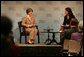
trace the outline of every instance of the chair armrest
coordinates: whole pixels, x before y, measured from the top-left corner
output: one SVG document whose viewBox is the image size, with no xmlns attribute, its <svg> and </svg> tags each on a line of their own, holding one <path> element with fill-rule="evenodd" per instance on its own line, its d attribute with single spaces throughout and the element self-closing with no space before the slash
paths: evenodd
<svg viewBox="0 0 84 57">
<path fill-rule="evenodd" d="M 38 25 L 36 25 L 35 26 L 38 30 Z"/>
</svg>

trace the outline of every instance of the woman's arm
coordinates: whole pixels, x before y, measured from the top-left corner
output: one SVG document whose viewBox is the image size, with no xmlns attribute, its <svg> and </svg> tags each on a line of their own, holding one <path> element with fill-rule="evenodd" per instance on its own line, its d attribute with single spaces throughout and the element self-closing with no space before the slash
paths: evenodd
<svg viewBox="0 0 84 57">
<path fill-rule="evenodd" d="M 33 20 L 32 26 L 36 26 L 35 18 L 33 17 L 32 16 Z"/>
<path fill-rule="evenodd" d="M 60 26 L 63 27 L 66 25 L 66 15 L 64 18 L 63 24 Z"/>
<path fill-rule="evenodd" d="M 22 22 L 22 25 L 28 27 L 30 26 L 26 24 L 26 20 L 27 22 L 26 18 L 26 16 Z"/>
<path fill-rule="evenodd" d="M 66 15 L 64 18 L 63 25 L 66 25 Z"/>
</svg>

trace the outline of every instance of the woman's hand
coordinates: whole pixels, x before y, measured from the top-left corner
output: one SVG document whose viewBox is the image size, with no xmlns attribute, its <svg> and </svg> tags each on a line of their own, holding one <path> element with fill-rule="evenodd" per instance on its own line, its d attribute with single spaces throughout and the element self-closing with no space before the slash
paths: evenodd
<svg viewBox="0 0 84 57">
<path fill-rule="evenodd" d="M 32 25 L 28 25 L 25 27 L 32 27 Z"/>
<path fill-rule="evenodd" d="M 36 25 L 35 24 L 31 24 L 32 27 Z"/>
<path fill-rule="evenodd" d="M 28 25 L 27 27 L 34 27 L 36 25 L 34 24 L 30 24 L 32 25 Z"/>
<path fill-rule="evenodd" d="M 66 27 L 69 27 L 69 25 L 66 25 Z"/>
<path fill-rule="evenodd" d="M 61 25 L 61 27 L 64 27 L 64 25 Z"/>
</svg>

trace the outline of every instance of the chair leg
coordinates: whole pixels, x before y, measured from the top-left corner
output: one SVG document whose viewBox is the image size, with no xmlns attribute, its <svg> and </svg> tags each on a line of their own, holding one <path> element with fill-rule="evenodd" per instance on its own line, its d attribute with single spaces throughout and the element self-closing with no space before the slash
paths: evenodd
<svg viewBox="0 0 84 57">
<path fill-rule="evenodd" d="M 25 33 L 25 45 L 27 42 L 27 33 Z"/>
<path fill-rule="evenodd" d="M 21 42 L 21 34 L 20 36 L 20 44 Z"/>
<path fill-rule="evenodd" d="M 39 31 L 38 32 L 38 43 L 40 43 Z"/>
</svg>

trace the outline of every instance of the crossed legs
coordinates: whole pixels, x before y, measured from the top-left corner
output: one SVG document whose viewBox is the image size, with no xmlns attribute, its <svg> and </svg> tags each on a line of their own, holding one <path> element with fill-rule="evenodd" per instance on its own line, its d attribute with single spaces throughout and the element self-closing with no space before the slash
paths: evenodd
<svg viewBox="0 0 84 57">
<path fill-rule="evenodd" d="M 36 38 L 36 36 L 38 32 L 38 30 L 34 28 L 27 28 L 26 31 L 30 32 L 29 37 L 28 43 L 29 41 L 29 43 L 33 43 Z"/>
</svg>

